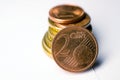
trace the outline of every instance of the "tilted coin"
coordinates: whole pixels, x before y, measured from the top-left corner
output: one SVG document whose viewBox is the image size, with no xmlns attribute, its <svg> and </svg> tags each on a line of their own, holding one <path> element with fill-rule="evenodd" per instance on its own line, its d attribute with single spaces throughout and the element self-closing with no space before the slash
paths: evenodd
<svg viewBox="0 0 120 80">
<path fill-rule="evenodd" d="M 85 14 L 83 9 L 77 6 L 73 5 L 61 5 L 57 6 L 53 8 L 49 11 L 49 16 L 50 14 L 49 18 L 53 21 L 57 23 L 61 23 L 66 24 L 72 23 L 80 20 L 84 17 Z"/>
<path fill-rule="evenodd" d="M 80 27 L 68 27 L 64 29 L 59 32 L 54 39 L 52 45 L 52 51 L 53 57 L 56 63 L 62 68 L 68 71 L 73 72 L 79 72 L 84 71 L 91 67 L 94 63 L 97 57 L 98 53 L 98 45 L 96 40 L 93 34 L 84 28 Z"/>
</svg>

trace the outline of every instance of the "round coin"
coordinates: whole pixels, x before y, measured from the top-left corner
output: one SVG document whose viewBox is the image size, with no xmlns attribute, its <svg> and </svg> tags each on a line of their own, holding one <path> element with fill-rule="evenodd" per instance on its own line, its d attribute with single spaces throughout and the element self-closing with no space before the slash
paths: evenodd
<svg viewBox="0 0 120 80">
<path fill-rule="evenodd" d="M 54 22 L 49 18 L 48 17 L 49 26 L 53 28 L 54 28 L 55 31 L 60 31 L 63 27 L 56 26 L 55 22 Z"/>
<path fill-rule="evenodd" d="M 48 19 L 50 27 L 55 30 L 53 31 L 56 32 L 54 31 L 58 32 L 62 29 L 68 27 L 72 27 L 70 26 L 74 27 L 78 26 L 76 27 L 83 27 L 87 29 L 92 32 L 92 26 L 90 26 L 91 17 L 90 19 L 90 17 L 86 12 L 85 15 L 83 19 L 78 22 L 69 24 L 62 24 L 56 23 L 49 19 Z"/>
<path fill-rule="evenodd" d="M 42 45 L 45 52 L 49 57 L 53 57 L 52 56 L 51 48 L 50 50 L 46 45 L 44 41 L 42 41 Z"/>
<path fill-rule="evenodd" d="M 44 41 L 48 48 L 51 48 L 52 46 L 52 40 L 51 42 L 48 38 L 48 33 L 47 31 L 44 37 Z"/>
<path fill-rule="evenodd" d="M 53 8 L 49 11 L 49 18 L 53 21 L 57 23 L 69 24 L 70 23 L 76 22 L 80 20 L 84 17 L 85 13 L 84 15 L 84 10 L 81 8 L 77 6 L 73 5 L 61 5 L 57 6 Z"/>
<path fill-rule="evenodd" d="M 61 28 L 72 27 L 70 26 L 77 27 L 85 27 L 86 28 L 90 23 L 91 19 L 89 15 L 87 13 L 84 18 L 78 22 L 65 25 L 65 24 L 54 23 L 55 25 L 61 27 Z"/>
<path fill-rule="evenodd" d="M 59 66 L 65 70 L 72 72 L 79 72 L 84 71 L 91 67 L 94 63 L 97 57 L 98 53 L 98 45 L 96 40 L 93 34 L 84 28 L 80 27 L 68 27 L 64 29 L 59 32 L 54 39 L 52 45 L 52 54 L 55 61 Z"/>
<path fill-rule="evenodd" d="M 48 56 L 52 57 L 52 53 L 51 55 L 52 51 L 51 53 L 51 48 L 48 47 L 44 40 L 45 36 L 44 37 L 42 41 L 42 46 L 45 52 Z"/>
</svg>

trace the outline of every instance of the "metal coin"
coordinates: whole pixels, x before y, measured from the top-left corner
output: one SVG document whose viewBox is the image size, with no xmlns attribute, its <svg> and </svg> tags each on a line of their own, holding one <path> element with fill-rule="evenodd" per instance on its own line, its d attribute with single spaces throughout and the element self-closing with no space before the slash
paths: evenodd
<svg viewBox="0 0 120 80">
<path fill-rule="evenodd" d="M 48 38 L 48 33 L 47 31 L 44 37 L 44 41 L 48 48 L 51 48 L 52 46 L 52 40 L 51 42 Z"/>
<path fill-rule="evenodd" d="M 50 27 L 54 28 L 55 31 L 60 31 L 63 27 L 56 26 L 55 22 L 53 22 L 49 17 L 48 20 Z"/>
<path fill-rule="evenodd" d="M 54 23 L 55 25 L 61 27 L 61 28 L 72 27 L 70 26 L 75 27 L 84 27 L 85 28 L 89 26 L 90 24 L 91 19 L 89 15 L 86 13 L 85 17 L 81 20 L 78 22 L 70 24 L 66 24 L 68 25 L 62 24 Z M 89 30 L 89 29 L 88 28 L 88 30 Z"/>
<path fill-rule="evenodd" d="M 90 31 L 92 31 L 92 26 L 90 26 L 90 22 L 91 20 L 90 16 L 86 13 L 85 17 L 81 20 L 78 22 L 70 24 L 61 24 L 53 22 L 52 20 L 48 19 L 50 27 L 53 29 L 55 29 L 53 30 L 58 32 L 62 29 L 68 27 L 72 27 L 70 26 L 74 27 L 78 26 L 76 27 L 83 27 L 89 30 Z"/>
<path fill-rule="evenodd" d="M 66 24 L 72 23 L 80 20 L 84 17 L 85 13 L 84 15 L 84 10 L 81 8 L 77 6 L 73 5 L 61 5 L 57 6 L 53 8 L 49 11 L 49 16 L 50 14 L 49 18 L 53 21 L 57 23 L 61 23 Z"/>
<path fill-rule="evenodd" d="M 47 36 L 50 41 L 54 40 L 52 39 L 54 38 L 50 36 L 50 32 L 47 32 Z"/>
<path fill-rule="evenodd" d="M 48 36 L 48 40 L 49 38 L 51 42 L 54 38 L 56 36 L 54 35 L 49 31 L 47 32 Z"/>
<path fill-rule="evenodd" d="M 98 45 L 96 40 L 93 34 L 84 28 L 80 27 L 68 27 L 64 29 L 59 32 L 54 39 L 52 45 L 52 54 L 55 61 L 59 66 L 65 70 L 72 72 L 79 72 L 84 71 L 91 67 L 94 63 L 97 57 L 98 53 Z"/>
<path fill-rule="evenodd" d="M 50 48 L 48 47 L 44 41 L 44 38 L 42 41 L 42 45 L 45 52 L 48 56 L 52 57 L 52 54 L 50 53 L 52 53 Z"/>
</svg>

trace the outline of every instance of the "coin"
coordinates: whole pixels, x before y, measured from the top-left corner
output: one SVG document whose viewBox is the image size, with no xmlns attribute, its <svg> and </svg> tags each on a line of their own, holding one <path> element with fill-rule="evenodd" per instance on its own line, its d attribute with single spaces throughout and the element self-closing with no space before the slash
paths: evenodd
<svg viewBox="0 0 120 80">
<path fill-rule="evenodd" d="M 52 40 L 51 42 L 48 38 L 48 33 L 47 31 L 44 37 L 44 41 L 47 47 L 50 48 L 52 47 Z"/>
<path fill-rule="evenodd" d="M 52 53 L 50 48 L 48 47 L 44 41 L 44 39 L 43 37 L 42 44 L 43 48 L 45 52 L 48 56 L 52 57 L 52 54 L 50 53 Z"/>
<path fill-rule="evenodd" d="M 49 38 L 51 42 L 54 38 L 56 36 L 54 35 L 49 31 L 47 32 L 48 36 L 48 40 Z"/>
<path fill-rule="evenodd" d="M 73 5 L 59 5 L 57 6 L 52 8 L 49 12 L 49 18 L 53 21 L 57 23 L 61 23 L 66 24 L 72 23 L 80 20 L 84 17 L 84 10 L 81 8 L 77 6 Z"/>
<path fill-rule="evenodd" d="M 62 27 L 56 26 L 55 22 L 53 22 L 49 17 L 48 20 L 50 27 L 54 28 L 55 31 L 59 31 L 63 28 Z"/>
<path fill-rule="evenodd" d="M 96 40 L 93 34 L 87 30 L 81 27 L 68 27 L 66 28 L 65 28 L 58 33 L 54 39 L 52 45 L 52 54 L 55 61 L 59 66 L 65 70 L 72 72 L 79 72 L 84 71 L 91 67 L 94 63 L 97 57 L 98 53 L 98 45 Z"/>
<path fill-rule="evenodd" d="M 51 36 L 47 35 L 49 40 L 52 41 L 53 39 Z"/>
<path fill-rule="evenodd" d="M 72 27 L 70 26 L 77 27 L 75 26 L 80 27 L 85 27 L 85 29 L 88 25 L 89 26 L 91 20 L 90 16 L 86 13 L 85 17 L 81 20 L 79 22 L 68 24 L 67 25 L 63 24 L 54 23 L 55 25 L 61 27 L 61 28 Z"/>
</svg>

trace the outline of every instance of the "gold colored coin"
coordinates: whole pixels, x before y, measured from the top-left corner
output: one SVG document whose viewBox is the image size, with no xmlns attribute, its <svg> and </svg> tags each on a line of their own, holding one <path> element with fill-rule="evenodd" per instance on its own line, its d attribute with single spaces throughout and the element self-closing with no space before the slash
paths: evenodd
<svg viewBox="0 0 120 80">
<path fill-rule="evenodd" d="M 48 33 L 48 40 L 50 37 L 51 41 L 54 39 L 55 35 L 53 35 L 49 30 Z"/>
<path fill-rule="evenodd" d="M 52 54 L 50 53 L 52 53 L 50 48 L 48 47 L 44 41 L 44 38 L 42 41 L 42 45 L 45 52 L 48 56 L 52 57 Z"/>
<path fill-rule="evenodd" d="M 52 46 L 52 40 L 51 42 L 48 38 L 48 33 L 47 31 L 44 37 L 44 41 L 48 47 L 49 48 L 53 47 Z"/>
<path fill-rule="evenodd" d="M 47 36 L 50 42 L 51 41 L 54 39 L 49 35 L 49 34 L 47 31 Z"/>
<path fill-rule="evenodd" d="M 50 25 L 48 30 L 51 34 L 55 35 L 60 31 L 57 31 L 52 27 Z"/>
<path fill-rule="evenodd" d="M 65 28 L 58 33 L 54 39 L 52 45 L 52 54 L 55 61 L 59 66 L 65 70 L 72 72 L 79 72 L 84 71 L 91 67 L 94 64 L 98 54 L 98 45 L 96 40 L 93 34 L 84 28 L 80 27 L 69 27 Z"/>
<path fill-rule="evenodd" d="M 49 16 L 50 14 L 49 18 L 53 21 L 57 23 L 69 24 L 70 23 L 76 22 L 80 20 L 84 17 L 85 14 L 83 9 L 77 6 L 73 5 L 60 5 L 55 7 L 53 7 L 49 12 Z"/>
</svg>

